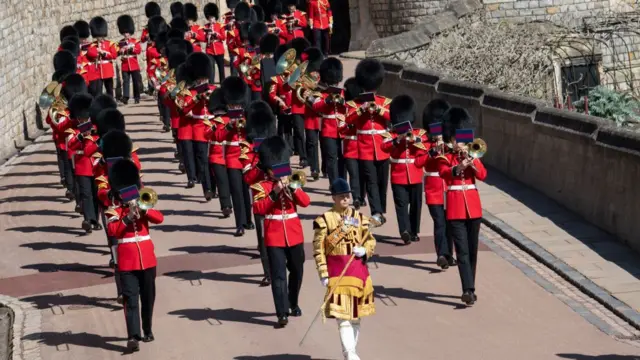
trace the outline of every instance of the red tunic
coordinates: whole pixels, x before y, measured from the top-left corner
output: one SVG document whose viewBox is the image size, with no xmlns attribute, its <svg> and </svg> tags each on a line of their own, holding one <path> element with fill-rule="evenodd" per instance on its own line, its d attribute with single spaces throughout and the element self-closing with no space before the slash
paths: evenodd
<svg viewBox="0 0 640 360">
<path fill-rule="evenodd" d="M 169 108 L 170 112 L 170 121 L 172 129 L 178 129 L 180 124 L 180 114 L 177 107 L 175 102 L 169 95 L 168 83 L 166 82 L 161 85 L 158 93 L 161 98 L 164 104 Z"/>
<path fill-rule="evenodd" d="M 114 77 L 114 70 L 113 61 L 118 57 L 118 45 L 112 41 L 106 40 L 100 40 L 90 44 L 87 53 L 88 60 L 96 64 L 96 73 L 97 79 L 110 79 Z M 103 54 L 98 50 L 104 50 Z"/>
<path fill-rule="evenodd" d="M 259 167 L 258 169 L 259 158 L 256 151 L 255 151 L 252 143 L 247 147 L 243 147 L 243 153 L 240 157 L 243 165 L 243 179 L 248 185 L 252 185 L 261 181 L 266 180 L 266 175 Z"/>
<path fill-rule="evenodd" d="M 268 98 L 269 102 L 273 105 L 277 107 L 282 111 L 288 110 L 291 106 L 291 102 L 292 92 L 290 88 L 286 83 L 285 76 L 289 76 L 283 74 L 271 78 L 272 82 L 269 89 Z M 281 99 L 282 101 L 277 100 Z"/>
<path fill-rule="evenodd" d="M 475 184 L 477 179 L 483 181 L 487 175 L 487 171 L 479 159 L 474 159 L 473 164 L 477 170 L 476 171 L 469 167 L 461 174 L 454 176 L 453 172 L 453 168 L 460 163 L 457 155 L 453 154 L 448 154 L 439 158 L 439 173 L 441 177 L 445 182 L 446 190 L 446 216 L 447 220 L 455 220 L 476 219 L 482 217 L 482 208 L 479 194 Z"/>
<path fill-rule="evenodd" d="M 312 106 L 313 111 L 319 115 L 321 119 L 321 131 L 320 136 L 328 138 L 339 138 L 339 133 L 338 129 L 345 119 L 345 115 L 347 112 L 347 108 L 346 104 L 344 105 L 333 103 L 327 103 L 327 99 L 333 95 L 326 93 L 321 93 L 320 97 L 316 98 Z"/>
<path fill-rule="evenodd" d="M 339 125 L 339 132 L 342 139 L 342 145 L 343 157 L 346 159 L 359 159 L 358 145 L 357 136 L 357 130 L 354 124 L 348 124 L 345 122 L 340 122 Z M 355 109 L 352 105 L 356 104 L 352 102 L 347 102 L 345 109 L 346 114 L 348 114 Z"/>
<path fill-rule="evenodd" d="M 277 19 L 273 22 L 267 23 L 269 33 L 277 35 L 279 39 L 279 45 L 283 45 L 287 43 L 287 37 L 286 23 L 281 19 Z"/>
<path fill-rule="evenodd" d="M 121 58 L 122 66 L 122 71 L 127 72 L 139 71 L 140 69 L 138 60 L 138 56 L 142 51 L 140 43 L 134 38 L 129 38 L 128 40 L 122 39 L 120 43 L 127 42 L 127 49 L 120 48 L 119 53 Z"/>
<path fill-rule="evenodd" d="M 225 158 L 225 164 L 228 169 L 243 169 L 242 161 L 240 158 L 244 147 L 250 146 L 245 139 L 246 137 L 244 129 L 239 128 L 235 125 L 229 125 L 231 119 L 225 115 L 221 117 L 225 125 L 218 128 L 215 137 L 217 141 L 223 143 Z"/>
<path fill-rule="evenodd" d="M 415 159 L 426 152 L 426 148 L 422 142 L 426 142 L 426 132 L 422 129 L 414 129 L 412 132 L 419 141 L 411 144 L 404 140 L 400 140 L 398 144 L 394 144 L 394 140 L 399 136 L 393 132 L 390 137 L 386 138 L 381 147 L 382 150 L 390 155 L 390 161 L 391 183 L 399 185 L 420 184 L 423 180 L 423 172 L 422 167 L 417 166 Z"/>
<path fill-rule="evenodd" d="M 161 63 L 163 59 L 161 55 L 153 43 L 150 42 L 147 46 L 146 50 L 147 68 L 147 74 L 150 79 L 155 79 L 155 70 Z"/>
<path fill-rule="evenodd" d="M 94 162 L 93 172 L 94 170 L 94 179 L 97 189 L 97 198 L 102 204 L 105 209 L 113 205 L 110 200 L 108 195 L 110 188 L 111 190 L 108 180 L 108 166 L 106 160 L 100 160 L 103 158 L 101 157 Z M 139 158 L 135 152 L 138 149 L 134 149 L 131 154 L 131 159 L 140 171 L 141 169 L 141 164 Z"/>
<path fill-rule="evenodd" d="M 359 159 L 368 161 L 379 160 L 385 160 L 389 158 L 389 154 L 382 151 L 381 146 L 384 139 L 383 135 L 387 133 L 387 125 L 390 119 L 388 109 L 391 99 L 376 95 L 375 102 L 380 109 L 377 113 L 371 113 L 367 110 L 361 111 L 360 107 L 361 103 L 353 101 L 352 109 L 345 119 L 347 123 L 355 125 L 357 132 Z"/>
<path fill-rule="evenodd" d="M 230 55 L 234 50 L 242 46 L 243 42 L 241 38 L 240 37 L 239 31 L 234 24 L 231 29 L 227 31 L 226 36 L 227 47 Z"/>
<path fill-rule="evenodd" d="M 297 213 L 297 206 L 306 207 L 310 205 L 310 197 L 300 188 L 291 191 L 291 197 L 285 194 L 285 190 L 281 191 L 276 197 L 275 202 L 270 195 L 275 183 L 271 181 L 262 181 L 251 186 L 253 198 L 253 210 L 254 214 L 265 216 L 264 225 L 264 235 L 265 245 L 271 247 L 290 247 L 304 243 L 304 235 L 302 225 Z"/>
<path fill-rule="evenodd" d="M 209 148 L 208 163 L 213 164 L 226 165 L 226 162 L 224 154 L 224 142 L 220 141 L 215 137 L 220 128 L 226 125 L 224 118 L 220 117 L 215 117 L 210 121 L 213 126 L 207 126 L 205 133 L 205 137 L 209 142 Z"/>
<path fill-rule="evenodd" d="M 157 261 L 154 249 L 154 245 L 149 234 L 149 223 L 158 224 L 162 223 L 164 219 L 163 213 L 155 209 L 149 209 L 137 219 L 128 225 L 124 220 L 130 211 L 127 207 L 119 207 L 105 212 L 108 217 L 108 234 L 118 240 L 116 261 L 119 271 L 132 271 L 148 269 L 157 266 Z"/>
<path fill-rule="evenodd" d="M 69 114 L 68 110 L 63 111 L 55 114 L 55 116 L 57 123 L 52 120 L 53 113 L 53 109 L 50 109 L 46 119 L 47 125 L 48 123 L 52 130 L 53 138 L 54 142 L 57 148 L 61 150 L 67 150 L 66 142 L 68 135 L 67 130 L 72 128 L 73 122 L 69 118 Z"/>
<path fill-rule="evenodd" d="M 190 28 L 191 33 L 187 32 L 185 35 L 185 39 L 189 41 L 193 46 L 193 52 L 202 52 L 202 49 L 199 43 L 206 42 L 206 37 L 203 26 L 196 24 L 192 24 Z"/>
<path fill-rule="evenodd" d="M 147 28 L 146 25 L 143 29 L 140 40 L 141 43 L 145 43 L 150 40 L 149 35 L 149 33 Z"/>
<path fill-rule="evenodd" d="M 73 163 L 74 161 L 74 174 L 77 176 L 88 176 L 93 177 L 93 156 L 99 156 L 97 143 L 98 137 L 91 135 L 85 135 L 81 141 L 78 136 L 81 132 L 77 129 L 72 129 L 73 133 L 69 132 L 70 134 L 67 138 L 67 147 L 74 152 Z"/>
<path fill-rule="evenodd" d="M 196 89 L 190 89 L 191 95 L 182 97 L 177 100 L 177 106 L 181 109 L 181 113 L 185 114 L 184 118 L 190 123 L 192 133 L 191 136 L 191 140 L 201 142 L 208 142 L 205 133 L 208 126 L 203 122 L 206 120 L 210 120 L 214 117 L 208 112 L 208 102 L 206 98 L 202 98 L 198 99 L 196 96 L 198 93 Z M 211 92 L 216 89 L 216 85 L 209 84 L 208 87 Z"/>
<path fill-rule="evenodd" d="M 77 72 L 81 74 L 87 84 L 92 81 L 100 79 L 100 74 L 97 70 L 95 64 L 95 60 L 91 61 L 89 57 L 91 55 L 95 59 L 97 56 L 97 47 L 90 48 L 90 43 L 86 43 L 81 45 L 81 49 L 77 61 L 80 71 Z"/>
<path fill-rule="evenodd" d="M 307 16 L 305 12 L 299 10 L 295 10 L 293 14 L 288 16 L 293 18 L 294 24 L 290 26 L 287 26 L 286 16 L 284 19 L 284 32 L 282 32 L 286 37 L 287 42 L 292 40 L 296 38 L 305 38 L 304 30 L 307 26 Z"/>
<path fill-rule="evenodd" d="M 333 23 L 332 11 L 328 0 L 310 0 L 308 3 L 308 7 L 307 11 L 309 15 L 310 28 L 314 29 L 318 29 L 325 30 L 331 27 Z"/>
<path fill-rule="evenodd" d="M 439 159 L 432 157 L 429 153 L 425 153 L 416 158 L 416 166 L 424 168 L 425 176 L 424 185 L 425 197 L 427 205 L 444 205 L 444 180 L 440 177 L 439 170 Z M 437 145 L 434 143 L 426 143 L 427 150 L 429 150 Z"/>
<path fill-rule="evenodd" d="M 226 38 L 226 32 L 223 24 L 217 22 L 213 24 L 208 24 L 203 28 L 210 29 L 210 32 L 205 32 L 206 38 L 205 40 L 207 44 L 206 47 L 206 53 L 210 55 L 224 55 L 225 51 L 224 45 Z"/>
</svg>

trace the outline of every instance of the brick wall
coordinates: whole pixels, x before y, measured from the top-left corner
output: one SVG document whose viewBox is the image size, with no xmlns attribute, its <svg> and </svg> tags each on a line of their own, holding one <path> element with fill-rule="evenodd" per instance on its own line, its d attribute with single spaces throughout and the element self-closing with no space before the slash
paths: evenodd
<svg viewBox="0 0 640 360">
<path fill-rule="evenodd" d="M 423 20 L 428 16 L 436 13 L 442 10 L 448 1 L 444 0 L 423 0 L 419 1 L 413 0 L 369 0 L 371 17 L 380 38 L 404 32 L 409 30 L 416 24 Z"/>
<path fill-rule="evenodd" d="M 37 103 L 39 95 L 53 73 L 52 58 L 59 44 L 59 30 L 62 25 L 71 24 L 80 18 L 88 21 L 94 16 L 103 16 L 110 24 L 109 34 L 112 40 L 118 40 L 120 35 L 117 30 L 116 21 L 117 17 L 123 14 L 129 14 L 134 18 L 136 25 L 136 34 L 138 38 L 146 21 L 143 8 L 147 0 L 5 0 L 0 10 L 0 164 L 44 130 L 38 115 Z M 169 5 L 172 1 L 166 0 L 155 0 L 162 6 L 164 18 L 170 18 Z M 201 18 L 203 4 L 209 1 L 197 0 Z"/>
<path fill-rule="evenodd" d="M 492 18 L 501 19 L 506 19 L 514 21 L 535 20 L 552 20 L 554 15 L 561 14 L 571 14 L 572 17 L 578 18 L 591 15 L 596 11 L 609 8 L 609 0 L 535 0 L 531 1 L 527 0 L 482 0 L 488 13 Z"/>
</svg>

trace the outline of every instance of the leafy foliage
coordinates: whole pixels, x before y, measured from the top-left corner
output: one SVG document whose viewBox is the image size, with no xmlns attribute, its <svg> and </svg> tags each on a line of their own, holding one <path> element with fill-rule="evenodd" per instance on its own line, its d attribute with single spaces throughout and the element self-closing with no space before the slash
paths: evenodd
<svg viewBox="0 0 640 360">
<path fill-rule="evenodd" d="M 608 119 L 615 121 L 618 126 L 634 127 L 640 123 L 640 102 L 628 93 L 617 92 L 604 86 L 599 86 L 590 90 L 588 96 L 588 110 L 590 115 Z M 579 112 L 584 112 L 586 100 L 582 99 L 573 103 Z"/>
</svg>

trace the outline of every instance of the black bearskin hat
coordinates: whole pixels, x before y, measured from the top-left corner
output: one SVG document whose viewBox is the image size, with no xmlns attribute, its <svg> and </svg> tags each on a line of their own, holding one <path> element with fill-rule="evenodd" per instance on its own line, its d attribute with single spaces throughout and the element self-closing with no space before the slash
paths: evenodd
<svg viewBox="0 0 640 360">
<path fill-rule="evenodd" d="M 308 61 L 308 65 L 306 70 L 308 73 L 315 72 L 319 72 L 321 65 L 325 58 L 323 52 L 319 48 L 315 47 L 308 47 L 304 52 L 301 57 L 301 61 Z"/>
<path fill-rule="evenodd" d="M 473 129 L 473 121 L 471 117 L 467 111 L 463 108 L 459 107 L 451 107 L 443 116 L 442 120 L 443 124 L 443 139 L 445 142 L 449 142 L 455 139 L 455 134 L 456 130 L 463 129 Z"/>
<path fill-rule="evenodd" d="M 165 45 L 163 49 L 165 55 L 168 59 L 170 57 L 172 53 L 179 52 L 187 52 L 187 44 L 185 43 L 189 42 L 181 38 L 169 38 Z"/>
<path fill-rule="evenodd" d="M 430 124 L 437 123 L 441 123 L 443 119 L 444 114 L 449 110 L 450 106 L 445 100 L 439 99 L 434 99 L 426 105 L 423 110 L 422 117 L 423 128 L 428 130 Z"/>
<path fill-rule="evenodd" d="M 249 141 L 259 138 L 268 138 L 277 134 L 276 127 L 276 119 L 270 105 L 263 101 L 253 101 L 251 104 L 247 112 L 247 120 L 245 129 L 247 136 L 246 136 Z"/>
<path fill-rule="evenodd" d="M 90 110 L 90 117 L 93 122 L 98 126 L 98 130 L 100 130 L 100 125 L 98 121 L 98 116 L 103 110 L 108 109 L 117 109 L 117 104 L 114 98 L 107 94 L 100 94 L 93 99 Z"/>
<path fill-rule="evenodd" d="M 75 69 L 74 72 L 66 76 L 63 81 L 62 94 L 64 98 L 68 101 L 77 93 L 88 93 L 88 88 L 86 83 L 83 77 L 79 74 L 75 73 Z"/>
<path fill-rule="evenodd" d="M 80 40 L 78 36 L 70 35 L 64 38 L 62 42 L 69 41 L 75 43 L 78 47 L 79 49 L 80 44 Z"/>
<path fill-rule="evenodd" d="M 145 5 L 145 14 L 147 18 L 150 18 L 154 16 L 158 16 L 161 15 L 161 9 L 159 5 L 155 2 L 151 1 Z"/>
<path fill-rule="evenodd" d="M 281 1 L 279 0 L 275 0 L 277 1 L 273 1 L 273 3 L 271 6 L 271 15 L 273 15 L 274 14 L 279 16 L 283 14 L 284 10 L 284 7 Z"/>
<path fill-rule="evenodd" d="M 158 51 L 158 52 L 162 53 L 163 50 L 168 40 L 168 32 L 164 31 L 159 33 L 153 38 L 153 39 L 155 46 Z"/>
<path fill-rule="evenodd" d="M 175 17 L 170 21 L 170 25 L 171 29 L 177 29 L 183 32 L 184 33 L 190 30 L 189 26 L 184 18 L 179 17 Z"/>
<path fill-rule="evenodd" d="M 108 36 L 108 24 L 106 20 L 102 17 L 98 16 L 91 19 L 90 23 L 90 27 L 91 35 L 94 39 L 97 38 L 104 38 Z"/>
<path fill-rule="evenodd" d="M 174 39 L 178 39 L 183 40 L 184 38 L 185 32 L 177 28 L 172 28 L 167 32 L 167 36 L 169 40 Z"/>
<path fill-rule="evenodd" d="M 187 56 L 186 52 L 178 51 L 173 52 L 173 50 L 170 55 L 168 60 L 168 64 L 170 69 L 177 69 L 177 67 L 185 62 L 187 58 Z"/>
<path fill-rule="evenodd" d="M 227 8 L 231 10 L 232 10 L 242 1 L 240 0 L 226 0 Z"/>
<path fill-rule="evenodd" d="M 355 74 L 356 79 L 361 88 L 366 92 L 377 91 L 382 84 L 384 77 L 384 69 L 380 61 L 373 59 L 365 59 L 360 61 L 356 67 Z"/>
<path fill-rule="evenodd" d="M 62 82 L 65 77 L 70 74 L 75 73 L 75 70 L 74 72 L 70 72 L 63 70 L 54 71 L 51 80 L 59 83 Z"/>
<path fill-rule="evenodd" d="M 80 20 L 75 23 L 74 24 L 73 26 L 77 32 L 78 37 L 81 39 L 86 39 L 90 37 L 91 35 L 89 23 L 83 20 Z"/>
<path fill-rule="evenodd" d="M 278 45 L 275 52 L 274 53 L 274 61 L 277 63 L 280 58 L 286 51 L 290 49 L 291 44 L 289 43 L 285 43 L 287 44 L 279 45 Z"/>
<path fill-rule="evenodd" d="M 189 70 L 189 75 L 191 80 L 197 80 L 203 78 L 209 79 L 213 70 L 210 58 L 206 53 L 198 52 L 189 55 L 187 58 L 185 63 Z"/>
<path fill-rule="evenodd" d="M 189 55 L 194 52 L 193 45 L 192 43 L 187 40 L 184 40 L 186 47 L 186 54 Z"/>
<path fill-rule="evenodd" d="M 247 94 L 249 90 L 247 85 L 245 81 L 239 77 L 235 76 L 231 76 L 224 79 L 221 85 L 223 91 L 225 102 L 229 105 L 241 105 L 245 106 L 247 102 Z"/>
<path fill-rule="evenodd" d="M 268 33 L 269 34 L 267 34 L 261 38 L 259 46 L 260 46 L 260 53 L 263 54 L 274 54 L 279 45 L 279 39 L 277 35 Z"/>
<path fill-rule="evenodd" d="M 218 19 L 219 17 L 219 9 L 217 5 L 213 3 L 207 3 L 204 7 L 203 11 L 204 11 L 205 18 L 210 19 L 208 18 L 212 18 Z"/>
<path fill-rule="evenodd" d="M 186 19 L 194 21 L 194 22 L 198 20 L 198 11 L 196 5 L 192 3 L 186 3 L 184 6 L 184 10 Z"/>
<path fill-rule="evenodd" d="M 287 7 L 292 6 L 294 6 L 299 7 L 300 3 L 298 0 L 286 0 L 285 2 Z"/>
<path fill-rule="evenodd" d="M 336 85 L 340 83 L 343 79 L 343 65 L 341 61 L 337 58 L 329 57 L 324 60 L 320 66 L 320 71 L 319 69 L 320 77 L 320 81 L 327 85 Z"/>
<path fill-rule="evenodd" d="M 112 130 L 125 131 L 126 127 L 126 124 L 124 116 L 118 109 L 114 108 L 106 108 L 99 112 L 94 123 L 96 125 L 99 135 L 101 136 Z"/>
<path fill-rule="evenodd" d="M 60 46 L 61 47 L 61 51 L 68 51 L 72 53 L 75 58 L 77 58 L 79 54 L 80 50 L 79 44 L 75 42 L 68 40 L 64 40 Z"/>
<path fill-rule="evenodd" d="M 247 41 L 249 38 L 249 30 L 251 26 L 251 23 L 247 22 L 244 22 L 239 25 L 239 36 L 242 41 Z"/>
<path fill-rule="evenodd" d="M 255 5 L 250 8 L 252 9 L 255 14 L 255 18 L 256 22 L 264 22 L 265 20 L 265 13 L 264 9 L 260 6 L 259 5 Z"/>
<path fill-rule="evenodd" d="M 164 31 L 168 31 L 168 26 L 165 20 L 162 16 L 159 15 L 149 18 L 147 25 L 147 29 L 149 34 L 149 37 L 153 40 L 159 33 Z"/>
<path fill-rule="evenodd" d="M 235 6 L 234 13 L 235 20 L 238 22 L 245 22 L 250 20 L 250 7 L 247 3 L 241 2 Z"/>
<path fill-rule="evenodd" d="M 216 88 L 212 93 L 209 98 L 208 109 L 211 114 L 214 114 L 221 111 L 225 113 L 227 109 L 226 104 L 224 100 L 224 91 L 220 88 Z"/>
<path fill-rule="evenodd" d="M 285 139 L 279 136 L 271 136 L 263 141 L 258 150 L 259 161 L 264 169 L 270 169 L 275 165 L 286 163 L 289 163 L 293 152 Z"/>
<path fill-rule="evenodd" d="M 53 58 L 53 62 L 54 70 L 63 70 L 71 73 L 76 72 L 77 66 L 77 62 L 76 58 L 72 52 L 67 50 L 61 50 L 56 53 Z"/>
<path fill-rule="evenodd" d="M 172 2 L 170 6 L 170 12 L 172 16 L 172 18 L 180 17 L 184 18 L 185 17 L 185 13 L 184 6 L 181 2 Z"/>
<path fill-rule="evenodd" d="M 131 35 L 135 33 L 135 26 L 133 18 L 129 15 L 123 15 L 117 18 L 117 24 L 119 31 L 120 34 L 123 35 L 127 33 Z"/>
<path fill-rule="evenodd" d="M 356 80 L 355 77 L 350 77 L 352 78 L 348 78 L 345 82 L 344 85 L 345 93 L 344 91 L 345 100 L 348 101 L 354 100 L 356 98 L 363 92 Z"/>
<path fill-rule="evenodd" d="M 70 118 L 75 119 L 90 119 L 90 107 L 93 100 L 93 97 L 89 94 L 85 92 L 81 92 L 73 95 L 68 104 L 68 108 L 70 113 Z"/>
<path fill-rule="evenodd" d="M 133 145 L 132 141 L 128 135 L 124 131 L 116 130 L 112 130 L 101 137 L 102 141 L 102 147 L 101 145 L 102 154 L 104 159 L 120 157 L 129 158 L 133 149 Z"/>
<path fill-rule="evenodd" d="M 260 46 L 260 40 L 268 33 L 268 29 L 267 25 L 263 22 L 258 22 L 251 25 L 249 29 L 248 39 L 250 44 L 253 46 Z"/>
<path fill-rule="evenodd" d="M 78 31 L 74 27 L 70 25 L 65 25 L 67 26 L 62 27 L 59 33 L 60 41 L 60 42 L 64 41 L 64 38 L 68 36 L 78 36 Z"/>
<path fill-rule="evenodd" d="M 117 192 L 130 186 L 135 185 L 139 188 L 141 187 L 139 170 L 134 162 L 128 159 L 121 159 L 111 166 L 109 170 L 108 177 L 109 184 L 112 189 Z"/>
<path fill-rule="evenodd" d="M 415 117 L 415 101 L 411 96 L 402 94 L 404 95 L 399 95 L 393 98 L 389 108 L 391 124 L 395 125 L 405 122 L 409 122 L 413 124 Z"/>
<path fill-rule="evenodd" d="M 311 46 L 309 42 L 309 41 L 304 38 L 296 38 L 290 41 L 290 48 L 292 48 L 296 50 L 296 60 L 300 61 L 303 53 L 304 51 L 305 50 Z"/>
<path fill-rule="evenodd" d="M 180 64 L 177 68 L 175 73 L 176 77 L 176 83 L 178 83 L 182 81 L 188 82 L 189 81 L 188 74 L 188 69 L 185 61 L 185 63 Z"/>
</svg>

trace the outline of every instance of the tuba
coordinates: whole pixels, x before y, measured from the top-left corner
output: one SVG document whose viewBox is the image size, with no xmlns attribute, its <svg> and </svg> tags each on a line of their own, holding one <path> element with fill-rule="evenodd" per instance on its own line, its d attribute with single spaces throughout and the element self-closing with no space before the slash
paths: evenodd
<svg viewBox="0 0 640 360">
<path fill-rule="evenodd" d="M 39 101 L 39 106 L 44 109 L 51 107 L 55 101 L 60 95 L 62 88 L 62 84 L 55 81 L 52 81 L 44 88 L 40 96 Z"/>
<path fill-rule="evenodd" d="M 295 189 L 303 187 L 306 185 L 306 175 L 304 171 L 302 170 L 297 170 L 290 175 L 288 179 L 289 179 L 289 187 L 293 189 Z"/>
<path fill-rule="evenodd" d="M 186 82 L 184 81 L 182 81 L 177 84 L 178 85 L 173 86 L 173 87 L 169 93 L 169 96 L 173 99 L 175 99 L 179 93 L 183 91 L 186 87 Z"/>
<path fill-rule="evenodd" d="M 290 49 L 285 51 L 279 59 L 276 65 L 276 74 L 279 75 L 283 74 L 286 72 L 293 72 L 296 68 L 295 61 L 297 53 L 295 49 Z"/>
</svg>

